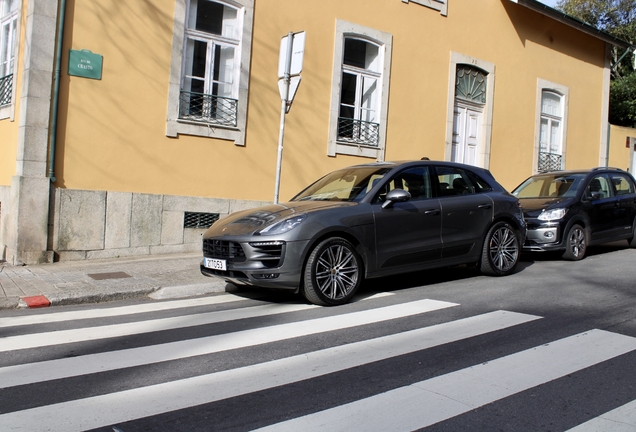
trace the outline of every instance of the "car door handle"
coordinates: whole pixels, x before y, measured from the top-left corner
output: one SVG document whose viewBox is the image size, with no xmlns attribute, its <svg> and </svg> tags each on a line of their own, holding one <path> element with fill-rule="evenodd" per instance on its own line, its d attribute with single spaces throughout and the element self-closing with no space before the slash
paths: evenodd
<svg viewBox="0 0 636 432">
<path fill-rule="evenodd" d="M 432 210 L 427 210 L 423 213 L 426 215 L 436 215 L 440 213 L 441 212 L 437 209 L 430 209 Z"/>
<path fill-rule="evenodd" d="M 491 209 L 492 207 L 492 205 L 490 204 L 483 204 L 478 206 L 479 209 Z"/>
</svg>

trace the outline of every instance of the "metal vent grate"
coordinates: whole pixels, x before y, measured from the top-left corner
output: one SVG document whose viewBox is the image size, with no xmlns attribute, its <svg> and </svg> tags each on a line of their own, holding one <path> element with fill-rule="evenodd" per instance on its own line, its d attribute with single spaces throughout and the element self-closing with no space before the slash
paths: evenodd
<svg viewBox="0 0 636 432">
<path fill-rule="evenodd" d="M 184 228 L 209 228 L 213 223 L 219 219 L 219 213 L 205 213 L 185 212 L 184 217 Z"/>
</svg>

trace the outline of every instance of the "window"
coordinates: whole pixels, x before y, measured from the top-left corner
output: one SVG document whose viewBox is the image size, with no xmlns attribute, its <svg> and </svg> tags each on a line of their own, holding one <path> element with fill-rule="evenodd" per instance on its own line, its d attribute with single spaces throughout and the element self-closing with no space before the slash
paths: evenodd
<svg viewBox="0 0 636 432">
<path fill-rule="evenodd" d="M 377 146 L 379 142 L 379 125 L 378 121 L 379 113 L 379 82 L 381 78 L 381 72 L 379 62 L 379 47 L 375 44 L 351 37 L 346 37 L 345 42 L 341 90 L 340 111 L 338 121 L 338 140 L 340 141 L 372 146 Z"/>
<path fill-rule="evenodd" d="M 610 189 L 609 182 L 606 176 L 597 176 L 592 179 L 588 185 L 586 197 L 593 199 L 600 199 L 607 198 L 612 196 Z"/>
<path fill-rule="evenodd" d="M 236 126 L 237 115 L 238 77 L 238 69 L 234 66 L 238 63 L 236 56 L 239 51 L 240 37 L 237 33 L 238 27 L 238 12 L 236 8 L 206 0 L 190 0 L 185 45 L 185 61 L 179 107 L 179 118 L 230 126 Z"/>
<path fill-rule="evenodd" d="M 483 191 L 488 189 L 488 187 L 483 180 L 476 185 L 473 183 L 473 179 L 477 180 L 477 176 L 473 175 L 472 178 L 467 175 L 467 172 L 461 169 L 449 167 L 437 167 L 436 170 L 437 178 L 439 186 L 439 196 L 465 195 Z"/>
<path fill-rule="evenodd" d="M 613 186 L 614 184 L 615 195 L 621 195 L 634 194 L 635 192 L 634 186 L 632 182 L 624 175 L 620 174 L 610 174 Z"/>
<path fill-rule="evenodd" d="M 15 59 L 16 33 L 18 6 L 18 0 L 0 0 L 0 96 L 0 106 L 11 104 L 13 89 L 13 75 Z"/>
<path fill-rule="evenodd" d="M 541 80 L 539 80 L 538 95 L 538 122 L 537 129 L 538 143 L 536 144 L 537 158 L 537 172 L 545 172 L 559 170 L 563 169 L 565 165 L 565 135 L 567 115 L 567 100 L 568 88 Z"/>
<path fill-rule="evenodd" d="M 434 9 L 440 11 L 440 14 L 446 16 L 447 14 L 448 0 L 402 0 L 402 2 L 407 3 L 414 3 Z"/>
<path fill-rule="evenodd" d="M 167 135 L 175 137 L 179 134 L 208 136 L 234 140 L 237 145 L 244 145 L 247 104 L 247 89 L 251 48 L 251 33 L 254 0 L 223 1 L 199 0 L 178 0 L 175 9 L 175 33 L 173 37 L 172 67 L 169 97 Z"/>
<path fill-rule="evenodd" d="M 378 203 L 384 202 L 387 193 L 395 189 L 403 189 L 409 192 L 411 196 L 411 201 L 427 199 L 432 197 L 432 191 L 428 167 L 415 167 L 403 171 L 398 174 L 379 191 L 373 202 Z"/>
<path fill-rule="evenodd" d="M 387 113 L 389 72 L 392 36 L 388 34 L 342 21 L 338 21 L 337 26 L 331 109 L 329 144 L 329 155 L 334 156 L 338 153 L 376 158 L 383 161 L 386 127 L 386 117 Z"/>
<path fill-rule="evenodd" d="M 541 112 L 540 143 L 539 171 L 545 171 L 558 170 L 562 169 L 561 126 L 563 121 L 562 106 L 562 96 L 554 92 L 545 90 L 542 93 Z"/>
</svg>

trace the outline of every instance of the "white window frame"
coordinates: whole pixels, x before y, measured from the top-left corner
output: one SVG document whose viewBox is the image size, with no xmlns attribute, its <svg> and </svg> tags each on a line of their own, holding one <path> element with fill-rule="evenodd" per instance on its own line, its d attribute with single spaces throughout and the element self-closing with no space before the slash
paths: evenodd
<svg viewBox="0 0 636 432">
<path fill-rule="evenodd" d="M 237 51 L 235 57 L 233 96 L 238 100 L 237 126 L 229 126 L 179 119 L 179 102 L 185 68 L 185 43 L 188 36 L 195 38 L 201 37 L 197 32 L 187 29 L 188 11 L 190 0 L 175 0 L 175 10 L 169 90 L 166 135 L 170 137 L 176 137 L 180 134 L 208 137 L 234 141 L 235 145 L 244 146 L 245 142 L 247 115 L 248 91 L 254 9 L 254 0 L 212 0 L 217 3 L 224 4 L 237 9 L 237 20 L 240 27 L 237 31 L 238 40 L 217 36 L 212 38 L 208 35 L 204 36 L 206 40 L 214 39 L 215 43 L 233 45 Z"/>
<path fill-rule="evenodd" d="M 539 78 L 537 82 L 536 107 L 535 140 L 533 162 L 533 173 L 539 173 L 539 155 L 541 151 L 541 123 L 544 116 L 542 111 L 543 95 L 544 91 L 559 95 L 561 98 L 561 111 L 562 115 L 561 120 L 560 136 L 561 160 L 561 168 L 564 169 L 566 165 L 566 155 L 568 112 L 569 88 L 565 86 Z M 550 120 L 556 119 L 556 116 L 545 116 Z"/>
<path fill-rule="evenodd" d="M 0 50 L 6 49 L 11 55 L 6 61 L 4 65 L 0 65 L 0 77 L 13 75 L 12 81 L 11 98 L 10 104 L 0 106 L 0 119 L 4 119 L 8 118 L 14 120 L 15 105 L 17 81 L 17 74 L 19 31 L 19 17 L 21 10 L 21 1 L 17 0 L 15 3 L 15 9 L 0 17 Z M 4 9 L 6 4 L 12 0 L 0 0 L 0 14 Z M 4 28 L 9 25 L 9 39 L 5 41 L 5 35 Z"/>
<path fill-rule="evenodd" d="M 482 123 L 479 125 L 480 129 L 480 143 L 479 141 L 480 152 L 477 156 L 476 165 L 489 170 L 491 147 L 492 126 L 494 99 L 495 71 L 495 64 L 470 56 L 454 52 L 451 52 L 449 75 L 449 81 L 447 105 L 447 116 L 445 148 L 445 160 L 452 161 L 452 152 L 455 112 L 455 98 L 457 66 L 460 64 L 467 64 L 481 69 L 487 73 L 486 80 L 486 101 L 483 112 Z"/>
<path fill-rule="evenodd" d="M 448 0 L 402 0 L 403 3 L 415 3 L 435 10 L 439 11 L 442 16 L 447 16 L 448 4 Z"/>
<path fill-rule="evenodd" d="M 385 152 L 388 107 L 388 99 L 390 76 L 390 62 L 392 50 L 392 35 L 384 32 L 341 20 L 337 20 L 336 27 L 334 58 L 334 65 L 332 79 L 332 90 L 330 108 L 330 115 L 328 147 L 328 156 L 335 156 L 341 154 L 373 158 L 379 161 L 383 161 Z M 338 119 L 340 110 L 342 75 L 344 71 L 351 72 L 352 68 L 343 64 L 344 54 L 344 42 L 347 37 L 359 39 L 378 46 L 379 65 L 380 73 L 371 75 L 378 80 L 377 117 L 379 125 L 379 135 L 378 146 L 367 146 L 338 140 Z M 363 74 L 367 74 L 367 71 L 356 71 Z"/>
</svg>

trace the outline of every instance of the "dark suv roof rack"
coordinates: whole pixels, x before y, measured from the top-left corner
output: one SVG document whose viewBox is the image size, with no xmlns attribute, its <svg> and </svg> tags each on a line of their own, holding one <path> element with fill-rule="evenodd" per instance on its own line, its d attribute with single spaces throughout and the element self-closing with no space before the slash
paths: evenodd
<svg viewBox="0 0 636 432">
<path fill-rule="evenodd" d="M 623 169 L 615 167 L 595 167 L 597 168 L 593 168 L 592 171 L 605 170 L 609 170 L 624 171 Z"/>
</svg>

